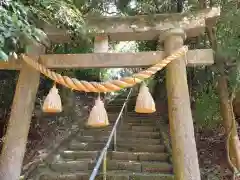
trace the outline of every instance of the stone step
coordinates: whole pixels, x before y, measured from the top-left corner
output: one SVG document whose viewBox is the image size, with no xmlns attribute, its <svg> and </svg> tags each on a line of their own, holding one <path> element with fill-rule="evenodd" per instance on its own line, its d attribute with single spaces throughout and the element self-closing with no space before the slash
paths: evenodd
<svg viewBox="0 0 240 180">
<path fill-rule="evenodd" d="M 134 115 L 143 116 L 161 116 L 161 113 L 160 112 L 148 113 L 141 113 L 135 112 L 135 110 L 131 111 L 126 113 L 131 116 L 133 115 L 134 117 Z"/>
<path fill-rule="evenodd" d="M 144 117 L 135 117 L 131 118 L 127 118 L 122 121 L 126 122 L 133 123 L 150 124 L 154 125 L 159 121 L 160 121 L 162 120 L 158 118 Z"/>
<path fill-rule="evenodd" d="M 111 123 L 109 126 L 102 128 L 87 128 L 81 130 L 83 131 L 112 131 L 114 124 L 115 123 Z M 117 129 L 131 130 L 132 129 L 132 125 L 130 124 L 125 123 L 123 124 L 119 123 L 117 127 Z"/>
<path fill-rule="evenodd" d="M 120 112 L 121 111 L 121 107 L 120 106 L 118 107 L 113 106 L 115 107 L 107 107 L 106 110 L 107 112 L 116 113 Z"/>
<path fill-rule="evenodd" d="M 124 103 L 124 101 L 119 101 L 117 102 L 110 103 L 105 107 L 108 108 L 112 108 L 116 107 L 117 108 L 122 108 L 122 107 Z M 128 106 L 128 108 L 132 108 L 135 106 Z"/>
<path fill-rule="evenodd" d="M 74 141 L 72 141 L 69 145 L 68 150 L 72 150 L 73 152 L 73 150 L 90 151 L 100 151 L 105 147 L 106 143 L 91 143 L 85 142 L 87 143 L 82 143 Z M 111 147 L 108 149 L 111 150 Z"/>
<path fill-rule="evenodd" d="M 124 103 L 122 100 L 122 102 L 120 101 L 118 102 L 109 103 L 106 107 L 107 108 L 122 108 L 122 107 Z"/>
<path fill-rule="evenodd" d="M 156 128 L 157 127 L 157 123 L 153 122 L 155 123 L 149 122 L 142 123 L 140 122 L 125 122 L 122 124 L 127 124 L 131 126 L 142 126 L 151 127 L 155 127 Z"/>
<path fill-rule="evenodd" d="M 143 172 L 166 173 L 171 174 L 173 169 L 171 164 L 163 162 L 153 162 L 141 161 L 143 162 L 137 161 L 131 161 L 111 160 L 107 160 L 107 170 L 111 171 L 112 170 L 116 171 L 117 170 L 125 170 L 135 172 Z M 84 159 L 86 160 L 69 161 L 53 163 L 48 166 L 44 165 L 43 164 L 38 167 L 44 172 L 44 170 L 49 168 L 54 172 L 70 173 L 77 172 L 84 172 L 92 170 L 95 166 L 96 162 L 90 159 Z M 101 172 L 102 167 L 101 165 L 100 170 Z"/>
<path fill-rule="evenodd" d="M 98 136 L 94 135 L 84 136 L 78 135 L 75 139 L 74 141 L 83 142 L 90 142 L 88 143 L 93 142 L 97 142 L 102 143 L 102 142 L 106 143 L 109 137 L 110 136 Z"/>
<path fill-rule="evenodd" d="M 168 161 L 169 155 L 166 153 L 158 153 L 140 152 L 124 152 L 117 151 L 113 152 L 108 152 L 108 154 L 111 159 L 120 160 L 138 161 Z"/>
<path fill-rule="evenodd" d="M 146 119 L 142 118 L 137 118 L 139 119 L 135 118 L 133 119 L 125 119 L 124 118 L 123 123 L 136 124 L 140 124 L 152 126 L 155 126 L 156 124 L 157 119 L 155 120 L 147 118 Z"/>
<path fill-rule="evenodd" d="M 135 143 L 136 144 L 154 145 L 164 144 L 163 143 L 160 139 L 153 139 L 146 138 L 142 137 L 144 138 L 139 137 L 141 138 L 136 137 L 138 138 L 134 137 L 136 138 L 132 137 L 123 137 L 117 136 L 117 144 L 120 143 L 127 142 L 131 144 Z"/>
<path fill-rule="evenodd" d="M 165 152 L 165 146 L 163 145 L 153 145 L 137 144 L 129 144 L 125 143 L 125 144 L 118 143 L 117 146 L 117 151 L 121 151 L 136 152 L 156 152 L 160 153 Z"/>
<path fill-rule="evenodd" d="M 125 136 L 129 137 L 142 138 L 160 138 L 160 133 L 158 132 L 140 132 L 129 130 L 120 130 L 118 131 L 117 132 L 117 136 L 120 137 L 127 137 Z M 105 136 L 109 136 L 111 132 L 111 131 L 100 130 L 92 129 L 93 130 L 84 131 L 80 134 L 83 136 L 99 136 L 97 137 Z"/>
<path fill-rule="evenodd" d="M 124 127 L 122 128 L 128 129 L 129 127 L 136 126 L 141 126 L 152 127 L 156 127 L 157 122 L 155 121 L 148 121 L 148 122 L 146 121 L 142 122 L 141 120 L 133 121 L 126 121 L 122 120 L 124 121 L 120 122 L 119 121 L 118 128 Z M 113 127 L 115 123 L 116 122 L 110 122 L 110 125 L 108 126 Z"/>
<path fill-rule="evenodd" d="M 161 117 L 159 116 L 143 115 L 128 115 L 124 116 L 124 114 L 122 114 L 123 118 L 123 119 L 124 122 L 128 121 L 132 121 L 136 120 L 137 121 L 142 120 L 147 121 L 154 122 L 158 120 L 161 120 Z M 113 122 L 117 120 L 116 119 L 118 118 L 119 113 L 108 112 L 108 117 L 109 121 Z"/>
<path fill-rule="evenodd" d="M 91 130 L 86 130 L 81 133 L 82 136 L 91 136 L 91 135 L 100 137 L 103 136 L 109 136 L 111 132 L 112 131 L 106 130 L 101 130 L 93 129 Z"/>
<path fill-rule="evenodd" d="M 135 112 L 135 107 L 134 105 L 134 110 L 132 111 L 127 112 L 127 114 L 131 115 L 135 115 L 138 114 L 136 115 L 149 116 L 161 116 L 161 113 L 160 112 L 148 113 L 141 113 Z"/>
<path fill-rule="evenodd" d="M 124 118 L 124 121 L 131 120 L 135 120 L 135 119 L 139 120 L 143 119 L 141 120 L 145 120 L 152 121 L 161 120 L 161 116 L 154 115 L 148 114 L 139 114 L 137 113 L 133 114 L 135 113 L 131 114 L 127 113 L 125 117 L 124 115 L 126 114 L 122 114 Z M 119 114 L 118 112 L 108 112 L 108 117 L 109 121 L 115 121 L 117 118 Z"/>
<path fill-rule="evenodd" d="M 150 115 L 146 114 L 145 115 L 143 114 L 144 115 L 138 114 L 135 115 L 131 114 L 133 115 L 128 115 L 124 118 L 127 119 L 131 119 L 132 120 L 137 119 L 138 120 L 139 119 L 151 121 L 155 121 L 161 119 L 160 116 L 155 116 L 148 114 Z"/>
<path fill-rule="evenodd" d="M 161 115 L 159 114 L 152 114 L 154 113 L 147 114 L 141 113 L 137 113 L 133 111 L 132 112 L 128 112 L 126 113 L 127 117 L 132 118 L 161 118 Z"/>
<path fill-rule="evenodd" d="M 163 142 L 159 139 L 155 139 L 143 138 L 125 137 L 126 138 L 122 137 L 119 137 L 121 136 L 117 135 L 117 143 L 122 142 L 126 142 L 126 141 L 130 143 L 135 143 L 148 144 L 153 145 L 160 144 Z M 76 136 L 78 137 L 74 140 L 81 142 L 102 142 L 106 143 L 109 137 L 110 136 L 100 136 L 102 137 L 98 136 Z"/>
<path fill-rule="evenodd" d="M 169 159 L 169 154 L 165 152 L 165 147 L 163 144 L 158 126 L 160 121 L 162 121 L 159 113 L 147 114 L 141 114 L 133 112 L 128 112 L 126 117 L 119 122 L 117 132 L 117 151 L 113 151 L 113 141 L 108 150 L 107 157 L 107 180 L 163 180 L 173 180 L 173 170 L 172 165 L 168 163 Z M 38 170 L 39 174 L 43 172 L 43 175 L 37 180 L 89 180 L 89 177 L 103 148 L 104 148 L 118 116 L 119 111 L 116 112 L 108 113 L 108 117 L 110 122 L 110 126 L 103 128 L 83 128 L 77 136 L 70 142 L 68 147 L 62 148 L 60 152 L 61 158 L 60 160 L 51 164 L 47 167 L 44 165 L 40 165 Z M 99 180 L 104 178 L 100 175 L 94 179 Z M 102 173 L 102 164 L 99 170 L 100 174 Z M 48 175 L 44 175 L 44 173 L 51 173 Z M 115 106 L 109 108 L 119 108 Z"/>
<path fill-rule="evenodd" d="M 139 173 L 128 171 L 108 171 L 107 174 L 107 180 L 174 180 L 174 176 L 171 174 L 151 173 Z M 91 172 L 80 172 L 76 173 L 65 173 L 67 174 L 57 173 L 44 174 L 38 179 L 41 180 L 89 180 L 89 179 Z M 102 180 L 103 178 L 103 176 L 101 175 L 97 175 L 95 179 L 96 180 Z"/>
<path fill-rule="evenodd" d="M 125 120 L 124 118 L 123 122 L 134 123 L 138 123 L 141 124 L 139 123 L 144 124 L 154 125 L 159 121 L 161 120 L 159 119 L 155 118 L 157 119 L 147 117 L 145 118 L 139 117 L 138 119 L 137 117 L 135 118 L 130 119 L 130 118 Z"/>
<path fill-rule="evenodd" d="M 120 160 L 139 161 L 166 161 L 164 162 L 168 161 L 168 157 L 169 157 L 167 153 L 157 153 L 141 152 L 135 153 L 137 152 L 127 152 L 111 151 L 113 152 L 108 152 L 108 158 L 116 160 Z M 89 159 L 90 159 L 94 160 L 98 158 L 100 154 L 100 151 L 63 151 L 61 152 L 60 153 L 62 158 L 70 160 Z"/>
<path fill-rule="evenodd" d="M 155 132 L 160 130 L 156 127 L 148 126 L 137 125 L 139 126 L 134 125 L 133 124 L 131 129 L 134 131 L 147 132 Z"/>
<path fill-rule="evenodd" d="M 164 152 L 165 150 L 165 146 L 161 144 L 153 145 L 144 144 L 140 143 L 131 143 L 124 141 L 126 142 L 118 142 L 117 145 L 117 150 L 120 151 L 140 152 Z M 80 150 L 91 151 L 100 150 L 100 151 L 105 147 L 106 143 L 98 143 L 100 142 L 92 143 L 88 143 L 90 142 L 83 143 L 76 141 L 72 141 L 69 145 L 69 150 Z M 112 150 L 112 146 L 111 147 L 110 145 L 109 150 Z"/>
<path fill-rule="evenodd" d="M 118 131 L 117 133 L 118 137 L 124 137 L 122 138 L 127 137 L 142 138 L 146 138 L 159 139 L 160 137 L 160 133 L 158 132 L 143 132 L 127 131 Z"/>
<path fill-rule="evenodd" d="M 113 104 L 113 106 L 116 102 L 117 104 L 124 103 L 125 102 L 127 95 L 126 97 L 120 98 L 115 99 L 115 100 L 108 104 Z M 134 97 L 130 97 L 132 98 L 128 99 L 128 102 L 131 101 L 135 102 L 136 100 L 136 98 Z"/>
<path fill-rule="evenodd" d="M 117 128 L 117 131 L 121 130 L 125 131 L 127 130 L 138 131 L 142 131 L 140 132 L 144 131 L 151 132 L 159 131 L 159 127 L 158 129 L 157 127 L 150 124 L 151 125 L 139 124 L 123 123 L 122 125 L 120 122 Z M 92 132 L 98 131 L 96 132 L 101 131 L 112 131 L 114 124 L 112 124 L 108 126 L 103 128 L 87 128 L 80 130 L 83 131 L 94 131 Z"/>
<path fill-rule="evenodd" d="M 65 159 L 75 160 L 80 159 L 89 159 L 96 160 L 98 158 L 100 151 L 71 151 L 65 150 L 60 152 L 61 157 L 63 157 Z"/>
</svg>

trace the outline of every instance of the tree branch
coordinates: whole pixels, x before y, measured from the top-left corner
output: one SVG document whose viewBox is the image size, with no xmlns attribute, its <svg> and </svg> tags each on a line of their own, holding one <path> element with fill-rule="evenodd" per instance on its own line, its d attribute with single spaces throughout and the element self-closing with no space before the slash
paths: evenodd
<svg viewBox="0 0 240 180">
<path fill-rule="evenodd" d="M 159 13 L 161 12 L 161 11 L 159 7 L 159 3 L 158 0 L 153 0 L 154 3 L 158 14 Z"/>
</svg>

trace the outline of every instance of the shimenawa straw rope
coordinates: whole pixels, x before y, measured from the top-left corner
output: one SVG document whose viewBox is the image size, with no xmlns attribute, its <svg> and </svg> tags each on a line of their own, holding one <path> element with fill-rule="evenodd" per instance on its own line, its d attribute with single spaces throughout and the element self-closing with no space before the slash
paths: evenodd
<svg viewBox="0 0 240 180">
<path fill-rule="evenodd" d="M 32 60 L 31 58 L 26 55 L 22 54 L 21 56 L 22 58 L 26 63 L 34 68 L 57 83 L 58 83 L 73 90 L 89 92 L 111 92 L 118 91 L 124 88 L 131 87 L 138 83 L 142 82 L 143 80 L 148 78 L 150 77 L 157 72 L 162 69 L 173 60 L 178 58 L 185 54 L 188 50 L 188 46 L 183 46 L 171 55 L 162 60 L 158 63 L 157 64 L 152 66 L 147 69 L 134 74 L 130 77 L 125 77 L 118 80 L 112 80 L 105 82 L 89 82 L 81 80 L 79 80 L 75 78 L 71 78 L 67 76 L 63 76 L 60 74 L 50 70 L 41 64 L 37 62 Z"/>
</svg>

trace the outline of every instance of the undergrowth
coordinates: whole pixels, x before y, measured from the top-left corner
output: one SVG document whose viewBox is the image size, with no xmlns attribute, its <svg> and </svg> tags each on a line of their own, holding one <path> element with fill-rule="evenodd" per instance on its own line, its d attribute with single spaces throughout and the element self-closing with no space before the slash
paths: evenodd
<svg viewBox="0 0 240 180">
<path fill-rule="evenodd" d="M 202 128 L 213 129 L 217 127 L 221 124 L 221 120 L 219 102 L 219 98 L 218 98 L 216 90 L 212 87 L 207 87 L 209 88 L 203 88 L 199 91 L 197 93 L 195 100 L 195 109 L 193 115 L 194 113 L 194 118 L 196 126 Z"/>
</svg>

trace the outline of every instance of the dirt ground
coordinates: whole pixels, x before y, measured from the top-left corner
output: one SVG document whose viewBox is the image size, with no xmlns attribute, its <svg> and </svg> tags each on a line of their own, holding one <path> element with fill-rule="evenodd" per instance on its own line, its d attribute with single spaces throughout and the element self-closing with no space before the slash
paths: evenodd
<svg viewBox="0 0 240 180">
<path fill-rule="evenodd" d="M 225 144 L 225 140 L 222 127 L 218 128 L 220 129 L 215 129 L 214 131 L 206 130 L 196 130 L 196 141 L 199 159 L 200 169 L 201 167 L 202 180 L 230 180 L 231 178 L 231 172 L 228 165 Z"/>
</svg>

